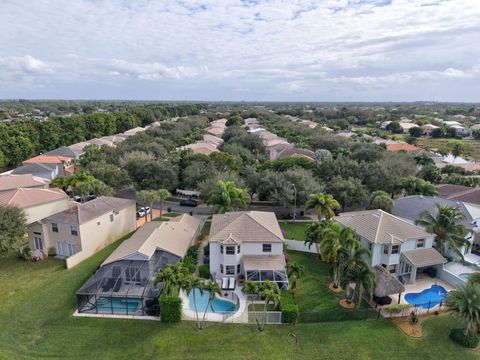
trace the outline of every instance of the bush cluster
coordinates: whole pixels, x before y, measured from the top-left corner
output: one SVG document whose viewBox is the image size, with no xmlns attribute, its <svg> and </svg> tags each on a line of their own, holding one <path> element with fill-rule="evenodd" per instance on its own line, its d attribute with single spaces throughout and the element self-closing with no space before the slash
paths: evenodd
<svg viewBox="0 0 480 360">
<path fill-rule="evenodd" d="M 179 296 L 174 296 L 162 295 L 159 297 L 160 313 L 160 318 L 162 322 L 171 323 L 180 322 L 182 315 L 182 310 L 181 308 L 182 302 Z"/>
<path fill-rule="evenodd" d="M 204 264 L 199 267 L 199 276 L 202 278 L 206 279 L 210 279 L 210 271 L 209 264 Z"/>
<path fill-rule="evenodd" d="M 289 290 L 290 291 L 282 291 L 280 298 L 280 309 L 282 313 L 282 322 L 292 324 L 296 323 L 299 315 L 299 309 L 297 304 L 295 298 L 293 291 Z"/>
<path fill-rule="evenodd" d="M 480 340 L 478 336 L 474 333 L 470 333 L 466 335 L 464 334 L 464 330 L 462 329 L 452 329 L 449 335 L 452 340 L 458 344 L 464 347 L 469 348 L 476 348 L 479 344 Z"/>
</svg>

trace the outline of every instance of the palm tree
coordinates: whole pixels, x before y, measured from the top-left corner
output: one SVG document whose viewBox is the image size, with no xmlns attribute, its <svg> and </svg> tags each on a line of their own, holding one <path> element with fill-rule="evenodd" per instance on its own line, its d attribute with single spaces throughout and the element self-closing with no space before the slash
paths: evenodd
<svg viewBox="0 0 480 360">
<path fill-rule="evenodd" d="M 280 291 L 277 284 L 267 280 L 260 285 L 259 291 L 262 298 L 264 298 L 265 303 L 264 306 L 264 310 L 261 324 L 258 327 L 259 331 L 263 331 L 267 314 L 267 310 L 270 304 L 275 307 L 279 305 L 280 299 Z M 258 326 L 258 320 L 257 323 Z"/>
<path fill-rule="evenodd" d="M 361 243 L 356 239 L 348 242 L 343 246 L 342 246 L 339 252 L 339 266 L 340 282 L 341 286 L 345 289 L 346 296 L 349 303 L 352 301 L 352 295 L 350 292 L 350 288 L 351 278 L 354 271 L 358 268 L 369 267 L 368 262 L 364 259 L 371 256 L 371 254 L 369 250 L 361 246 Z"/>
<path fill-rule="evenodd" d="M 480 284 L 469 284 L 469 285 L 458 288 L 449 292 L 446 302 L 446 306 L 453 312 L 455 316 L 462 320 L 465 326 L 464 333 L 466 336 L 470 333 L 475 333 L 480 327 Z"/>
<path fill-rule="evenodd" d="M 303 265 L 299 264 L 296 262 L 292 262 L 288 264 L 287 269 L 287 274 L 291 284 L 291 289 L 296 289 L 296 285 L 297 281 L 303 274 L 305 270 L 305 268 Z"/>
<path fill-rule="evenodd" d="M 389 194 L 383 191 L 379 190 L 372 193 L 372 196 L 370 202 L 370 208 L 373 209 L 379 209 L 383 210 L 387 212 L 391 212 L 393 208 L 393 201 L 389 195 Z"/>
<path fill-rule="evenodd" d="M 254 295 L 258 295 L 259 291 L 259 288 L 258 283 L 253 281 L 247 280 L 244 284 L 243 289 L 242 287 L 242 292 L 247 295 L 247 300 L 249 295 L 251 299 L 251 301 L 252 309 L 255 315 L 255 319 L 258 327 L 258 320 L 256 316 L 256 313 L 254 305 Z"/>
<path fill-rule="evenodd" d="M 469 242 L 465 239 L 468 229 L 462 224 L 459 223 L 467 217 L 455 207 L 443 206 L 435 204 L 438 214 L 435 216 L 427 211 L 423 211 L 419 214 L 419 218 L 415 222 L 416 225 L 424 226 L 428 232 L 435 234 L 435 240 L 438 250 L 445 256 L 448 247 L 455 252 L 463 261 L 464 257 L 461 251 L 461 246 L 468 246 Z"/>
<path fill-rule="evenodd" d="M 465 146 L 459 141 L 454 141 L 456 142 L 451 142 L 450 146 L 450 151 L 453 157 L 453 163 L 454 163 L 456 158 L 462 155 L 465 151 Z"/>
<path fill-rule="evenodd" d="M 305 210 L 315 209 L 317 216 L 320 221 L 323 217 L 328 220 L 332 218 L 335 214 L 334 210 L 341 207 L 337 200 L 334 199 L 332 195 L 328 194 L 319 193 L 317 194 L 313 194 L 309 195 L 305 206 Z"/>
<path fill-rule="evenodd" d="M 468 277 L 468 284 L 472 285 L 477 284 L 479 284 L 480 286 L 480 271 L 476 271 L 478 272 L 471 273 Z"/>
<path fill-rule="evenodd" d="M 206 308 L 203 317 L 201 325 L 200 330 L 203 330 L 205 323 L 206 314 L 212 302 L 215 298 L 216 295 L 221 295 L 221 289 L 219 285 L 216 282 L 212 281 L 208 281 L 204 286 L 204 291 L 208 292 L 209 296 Z"/>
<path fill-rule="evenodd" d="M 166 294 L 171 295 L 175 293 L 182 285 L 186 278 L 190 275 L 187 269 L 183 263 L 180 262 L 175 264 L 170 264 L 156 274 L 152 285 L 156 286 L 160 283 L 162 285 L 162 289 Z"/>
<path fill-rule="evenodd" d="M 320 246 L 319 246 L 322 236 L 323 230 L 329 226 L 330 221 L 317 221 L 319 222 L 312 223 L 307 226 L 305 233 L 305 240 L 304 242 L 310 249 L 313 244 L 316 247 L 318 258 L 320 258 Z"/>
<path fill-rule="evenodd" d="M 245 189 L 236 188 L 235 183 L 229 181 L 225 182 L 219 179 L 216 184 L 215 188 L 209 193 L 207 201 L 207 205 L 213 205 L 216 213 L 224 213 L 230 211 L 239 207 L 243 207 L 247 206 L 249 202 L 249 198 L 248 193 Z"/>
<path fill-rule="evenodd" d="M 201 279 L 192 275 L 189 275 L 189 276 L 185 278 L 182 284 L 182 288 L 189 296 L 192 291 L 193 291 L 193 299 L 194 307 L 196 315 L 197 329 L 200 329 L 201 325 L 199 319 L 199 315 L 197 307 L 196 298 L 196 289 L 198 289 L 201 296 L 203 296 L 204 292 L 204 284 Z"/>
<path fill-rule="evenodd" d="M 324 229 L 320 243 L 320 249 L 322 260 L 332 264 L 333 286 L 334 288 L 338 288 L 341 276 L 341 269 L 342 265 L 340 261 L 341 250 L 350 246 L 356 241 L 355 234 L 351 228 L 347 227 L 342 228 L 339 223 L 333 223 Z"/>
<path fill-rule="evenodd" d="M 354 283 L 355 287 L 351 296 L 352 301 L 355 303 L 357 308 L 360 307 L 361 301 L 361 297 L 363 291 L 366 295 L 371 301 L 374 292 L 376 281 L 376 277 L 374 271 L 366 264 L 359 264 L 346 275 L 349 283 Z"/>
<path fill-rule="evenodd" d="M 147 190 L 143 190 L 139 192 L 137 196 L 138 200 L 142 203 L 145 209 L 145 221 L 146 223 L 148 219 L 148 215 L 146 210 L 147 204 L 150 204 L 151 213 L 152 211 L 153 202 L 156 200 L 156 193 L 155 191 Z"/>
<path fill-rule="evenodd" d="M 171 196 L 170 192 L 166 189 L 160 189 L 158 190 L 157 191 L 157 201 L 161 202 L 160 203 L 160 218 L 163 214 L 163 206 L 164 200 L 165 200 Z"/>
</svg>

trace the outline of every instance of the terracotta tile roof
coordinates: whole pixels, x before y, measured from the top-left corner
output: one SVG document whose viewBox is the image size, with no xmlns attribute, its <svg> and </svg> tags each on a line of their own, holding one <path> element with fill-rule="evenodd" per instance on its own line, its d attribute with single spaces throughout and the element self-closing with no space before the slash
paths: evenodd
<svg viewBox="0 0 480 360">
<path fill-rule="evenodd" d="M 273 212 L 248 211 L 246 212 L 231 212 L 224 214 L 213 215 L 211 228 L 209 238 L 209 242 L 214 242 L 227 243 L 233 240 L 235 243 L 250 242 L 278 242 L 283 243 L 284 239 L 276 217 Z"/>
<path fill-rule="evenodd" d="M 388 144 L 387 146 L 387 150 L 390 151 L 400 151 L 415 152 L 419 152 L 423 151 L 423 149 L 406 143 L 399 143 L 397 144 Z"/>
<path fill-rule="evenodd" d="M 31 174 L 17 174 L 19 175 L 12 174 L 9 174 L 0 176 L 0 191 L 10 190 L 20 188 L 27 188 L 40 187 L 47 188 L 50 181 L 46 179 L 34 176 Z"/>
<path fill-rule="evenodd" d="M 21 188 L 17 189 L 9 190 L 0 192 L 0 205 L 8 205 L 15 206 L 21 208 L 26 208 L 43 204 L 62 199 L 68 199 L 68 195 L 60 189 L 54 188 L 49 189 L 27 188 Z"/>
<path fill-rule="evenodd" d="M 25 164 L 32 163 L 38 163 L 49 164 L 47 163 L 54 164 L 59 164 L 63 162 L 67 162 L 71 161 L 72 158 L 63 156 L 55 155 L 39 155 L 37 156 L 32 158 L 24 161 L 23 163 Z"/>
<path fill-rule="evenodd" d="M 350 227 L 358 234 L 372 243 L 389 244 L 400 244 L 407 240 L 424 238 L 432 236 L 421 228 L 382 210 L 372 210 L 349 212 L 343 213 L 333 219 L 345 227 Z"/>
<path fill-rule="evenodd" d="M 196 143 L 183 146 L 179 149 L 186 150 L 190 149 L 191 150 L 195 153 L 199 153 L 209 155 L 214 152 L 220 151 L 215 146 L 209 143 L 201 141 Z"/>
</svg>

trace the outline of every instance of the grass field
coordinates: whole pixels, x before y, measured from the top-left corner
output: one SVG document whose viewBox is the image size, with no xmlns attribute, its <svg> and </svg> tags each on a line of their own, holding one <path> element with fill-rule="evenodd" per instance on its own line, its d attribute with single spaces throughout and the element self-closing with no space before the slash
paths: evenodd
<svg viewBox="0 0 480 360">
<path fill-rule="evenodd" d="M 98 266 L 120 243 L 117 242 L 73 268 L 66 271 L 63 261 L 52 259 L 36 263 L 10 258 L 0 259 L 0 359 L 200 359 L 217 359 L 225 357 L 232 359 L 388 359 L 478 359 L 478 353 L 464 350 L 450 341 L 448 337 L 449 329 L 459 325 L 452 317 L 436 318 L 427 322 L 424 329 L 425 337 L 419 340 L 409 338 L 387 320 L 369 321 L 352 321 L 328 323 L 273 326 L 267 326 L 265 332 L 257 333 L 255 325 L 221 324 L 208 323 L 204 331 L 198 333 L 193 322 L 169 325 L 154 321 L 86 318 L 72 317 L 76 304 L 75 291 L 88 279 Z M 315 292 L 314 286 L 302 289 L 304 278 L 300 284 L 304 298 L 300 301 L 303 307 L 314 306 L 314 298 L 318 296 L 317 303 L 330 302 L 323 290 Z M 308 259 L 293 254 L 292 259 L 306 262 L 308 267 L 317 265 Z M 295 334 L 298 340 L 298 347 L 290 334 Z"/>
<path fill-rule="evenodd" d="M 440 149 L 446 147 L 448 141 L 452 141 L 452 139 L 434 138 L 420 137 L 422 138 L 418 138 L 418 142 L 417 145 L 423 148 Z M 458 140 L 464 143 L 468 151 L 468 157 L 480 162 L 480 140 Z"/>
<path fill-rule="evenodd" d="M 312 222 L 298 222 L 294 223 L 290 222 L 281 222 L 280 225 L 281 229 L 283 230 L 285 239 L 297 240 L 304 241 L 305 239 L 305 231 L 308 226 Z"/>
</svg>

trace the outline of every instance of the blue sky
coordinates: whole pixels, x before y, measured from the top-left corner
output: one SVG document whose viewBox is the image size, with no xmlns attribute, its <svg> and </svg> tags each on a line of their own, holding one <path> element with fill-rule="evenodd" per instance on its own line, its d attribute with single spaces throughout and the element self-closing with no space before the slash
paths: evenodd
<svg viewBox="0 0 480 360">
<path fill-rule="evenodd" d="M 213 0 L 196 1 L 180 0 L 122 0 L 0 0 L 0 98 L 131 99 L 170 100 L 337 101 L 480 101 L 480 0 L 333 0 L 315 1 L 245 0 L 241 1 Z"/>
</svg>

